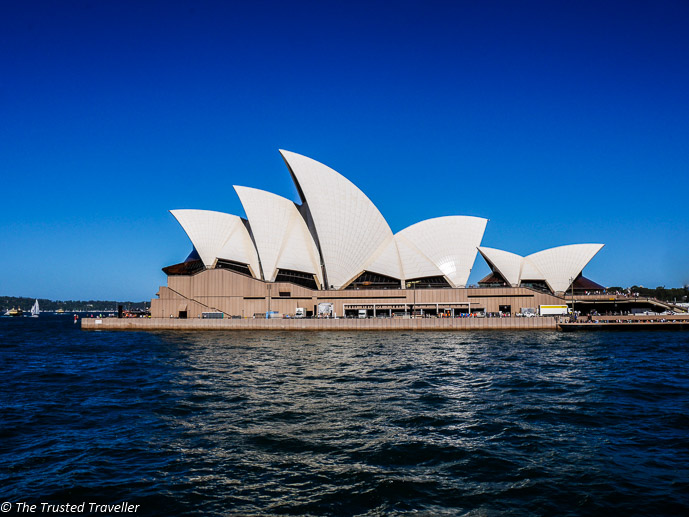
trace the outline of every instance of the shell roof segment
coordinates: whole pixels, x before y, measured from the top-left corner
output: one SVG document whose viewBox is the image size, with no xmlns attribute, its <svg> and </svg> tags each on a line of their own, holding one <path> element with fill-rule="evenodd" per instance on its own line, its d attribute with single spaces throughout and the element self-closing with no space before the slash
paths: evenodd
<svg viewBox="0 0 689 517">
<path fill-rule="evenodd" d="M 478 250 L 486 260 L 490 264 L 497 270 L 507 283 L 513 286 L 517 286 L 520 280 L 523 258 L 522 256 L 509 252 L 493 248 L 483 247 L 479 247 Z"/>
<path fill-rule="evenodd" d="M 213 267 L 217 259 L 226 259 L 249 265 L 254 276 L 260 277 L 258 256 L 248 231 L 242 219 L 237 216 L 221 212 L 193 209 L 179 209 L 170 211 L 180 224 L 192 242 L 206 268 Z"/>
<path fill-rule="evenodd" d="M 384 275 L 402 280 L 404 279 L 404 273 L 401 264 L 401 259 L 397 241 L 393 235 L 392 234 L 379 248 L 363 267 L 362 270 L 372 271 Z"/>
<path fill-rule="evenodd" d="M 336 288 L 342 288 L 358 276 L 375 255 L 385 251 L 392 236 L 392 232 L 381 213 L 365 194 L 349 180 L 329 167 L 315 160 L 289 151 L 281 150 L 282 155 L 292 174 L 299 191 L 308 205 L 320 246 L 328 283 Z M 403 278 L 398 261 L 384 260 L 377 265 L 381 270 L 373 271 L 397 278 Z"/>
<path fill-rule="evenodd" d="M 293 202 L 288 199 L 266 191 L 248 187 L 234 186 L 246 213 L 258 252 L 265 281 L 274 281 L 279 269 L 289 269 L 314 274 L 318 279 L 319 284 L 323 285 L 318 249 L 301 214 Z"/>
<path fill-rule="evenodd" d="M 590 261 L 602 248 L 604 244 L 573 244 L 547 249 L 530 255 L 525 258 L 536 266 L 543 275 L 553 292 L 562 292 L 566 290 Z"/>
<path fill-rule="evenodd" d="M 487 219 L 469 216 L 447 216 L 422 221 L 406 228 L 395 235 L 401 239 L 412 245 L 440 271 L 454 287 L 462 287 L 466 286 L 480 244 L 487 224 Z M 407 278 L 415 278 L 418 266 L 402 262 Z M 412 277 L 407 271 L 407 268 L 414 273 Z"/>
<path fill-rule="evenodd" d="M 405 280 L 409 280 L 417 278 L 444 276 L 443 272 L 439 269 L 437 265 L 427 256 L 411 241 L 406 238 L 398 232 L 395 236 L 395 239 L 399 253 L 404 273 Z"/>
<path fill-rule="evenodd" d="M 546 281 L 545 276 L 529 259 L 525 257 L 522 261 L 519 280 L 521 281 L 526 280 L 541 280 Z"/>
<path fill-rule="evenodd" d="M 573 244 L 543 250 L 524 257 L 506 251 L 490 248 L 480 247 L 479 250 L 491 267 L 497 270 L 509 284 L 516 286 L 523 281 L 532 280 L 544 280 L 553 292 L 564 292 L 583 270 L 588 263 L 600 250 L 605 245 L 601 244 Z"/>
</svg>

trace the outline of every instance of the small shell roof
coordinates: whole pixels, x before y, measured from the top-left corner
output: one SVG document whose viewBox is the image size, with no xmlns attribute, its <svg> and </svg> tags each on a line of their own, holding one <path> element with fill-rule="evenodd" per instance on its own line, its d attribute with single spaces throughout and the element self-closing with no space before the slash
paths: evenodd
<svg viewBox="0 0 689 517">
<path fill-rule="evenodd" d="M 217 259 L 231 260 L 249 265 L 254 276 L 260 277 L 258 256 L 248 231 L 241 218 L 237 216 L 225 213 L 213 211 L 192 209 L 180 209 L 170 211 L 180 224 L 192 242 L 205 266 L 209 268 L 214 266 Z"/>
<path fill-rule="evenodd" d="M 550 288 L 555 292 L 565 291 L 582 271 L 587 264 L 600 250 L 605 245 L 601 244 L 573 244 L 547 249 L 533 254 L 526 257 L 543 275 Z"/>
<path fill-rule="evenodd" d="M 318 250 L 302 216 L 293 202 L 285 198 L 269 192 L 249 187 L 234 186 L 246 213 L 258 252 L 265 281 L 274 281 L 279 269 L 287 269 L 300 271 L 316 275 L 319 285 L 323 284 Z"/>
<path fill-rule="evenodd" d="M 497 249 L 485 247 L 478 247 L 479 251 L 489 264 L 493 266 L 508 283 L 515 286 L 519 284 L 520 278 L 520 274 L 522 267 L 523 257 L 513 253 Z"/>
<path fill-rule="evenodd" d="M 520 282 L 528 280 L 542 280 L 546 282 L 553 292 L 562 292 L 566 290 L 604 245 L 600 244 L 573 244 L 546 249 L 524 257 L 506 251 L 490 248 L 480 247 L 479 250 L 489 264 L 499 272 L 508 283 L 518 286 Z"/>
<path fill-rule="evenodd" d="M 454 287 L 462 287 L 466 285 L 476 257 L 476 251 L 480 244 L 487 224 L 487 219 L 468 216 L 448 216 L 425 220 L 408 227 L 396 234 L 401 239 L 411 244 L 429 260 Z M 417 272 L 411 264 L 403 263 L 403 267 L 407 278 L 415 278 Z"/>
</svg>

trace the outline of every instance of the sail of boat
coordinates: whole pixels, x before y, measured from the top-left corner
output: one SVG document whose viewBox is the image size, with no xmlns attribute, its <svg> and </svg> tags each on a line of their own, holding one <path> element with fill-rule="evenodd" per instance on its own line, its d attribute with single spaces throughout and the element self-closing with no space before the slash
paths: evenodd
<svg viewBox="0 0 689 517">
<path fill-rule="evenodd" d="M 38 317 L 40 313 L 40 310 L 38 300 L 36 299 L 31 309 L 31 317 Z"/>
</svg>

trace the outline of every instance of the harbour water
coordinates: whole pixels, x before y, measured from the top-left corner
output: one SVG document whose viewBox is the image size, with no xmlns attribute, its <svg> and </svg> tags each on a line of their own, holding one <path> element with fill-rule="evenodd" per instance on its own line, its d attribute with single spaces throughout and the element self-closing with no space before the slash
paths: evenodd
<svg viewBox="0 0 689 517">
<path fill-rule="evenodd" d="M 419 332 L 82 332 L 65 316 L 0 319 L 0 501 L 17 503 L 131 503 L 139 506 L 136 515 L 606 515 L 687 515 L 689 507 L 689 332 L 619 332 L 567 334 L 550 331 Z"/>
</svg>

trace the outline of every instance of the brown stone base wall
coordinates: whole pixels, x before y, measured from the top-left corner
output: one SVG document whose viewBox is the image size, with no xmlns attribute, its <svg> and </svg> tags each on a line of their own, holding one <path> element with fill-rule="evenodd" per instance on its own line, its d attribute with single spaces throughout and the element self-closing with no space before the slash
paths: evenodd
<svg viewBox="0 0 689 517">
<path fill-rule="evenodd" d="M 522 308 L 532 308 L 538 310 L 539 305 L 565 305 L 566 299 L 526 288 L 458 288 L 436 289 L 344 290 L 315 291 L 289 283 L 267 283 L 224 269 L 205 270 L 192 276 L 168 276 L 168 285 L 160 288 L 157 298 L 151 301 L 151 315 L 155 318 L 177 318 L 183 310 L 188 318 L 198 319 L 205 312 L 223 312 L 226 317 L 236 316 L 245 319 L 274 310 L 280 315 L 294 315 L 299 307 L 317 314 L 317 305 L 323 302 L 332 303 L 336 316 L 341 317 L 346 309 L 354 310 L 358 307 L 372 309 L 374 304 L 381 315 L 391 309 L 404 312 L 404 305 L 410 312 L 413 305 L 418 310 L 468 309 L 475 312 L 497 313 L 501 306 L 510 306 L 512 315 L 520 312 Z"/>
<path fill-rule="evenodd" d="M 387 330 L 391 331 L 412 330 L 426 331 L 479 330 L 523 330 L 546 329 L 555 330 L 557 326 L 556 319 L 549 317 L 537 317 L 529 318 L 514 317 L 510 318 L 417 318 L 413 319 L 395 318 L 363 319 L 200 319 L 150 318 L 105 318 L 101 319 L 85 318 L 81 320 L 81 328 L 85 330 L 291 330 L 316 331 Z"/>
</svg>

